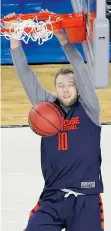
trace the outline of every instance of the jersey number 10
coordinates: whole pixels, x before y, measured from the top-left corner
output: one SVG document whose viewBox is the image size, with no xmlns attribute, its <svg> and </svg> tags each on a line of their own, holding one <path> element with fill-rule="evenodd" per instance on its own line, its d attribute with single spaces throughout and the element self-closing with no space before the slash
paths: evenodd
<svg viewBox="0 0 111 231">
<path fill-rule="evenodd" d="M 68 136 L 67 132 L 61 132 L 63 133 L 59 132 L 58 135 L 58 150 L 63 150 L 64 151 L 68 150 Z"/>
</svg>

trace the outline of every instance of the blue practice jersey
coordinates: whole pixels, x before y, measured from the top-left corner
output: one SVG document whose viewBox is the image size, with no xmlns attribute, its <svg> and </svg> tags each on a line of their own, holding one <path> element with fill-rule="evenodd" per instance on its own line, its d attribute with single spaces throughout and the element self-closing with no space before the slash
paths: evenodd
<svg viewBox="0 0 111 231">
<path fill-rule="evenodd" d="M 55 190 L 64 188 L 68 188 L 76 192 L 81 192 L 87 194 L 93 194 L 103 192 L 103 187 L 101 175 L 101 168 L 100 170 L 101 162 L 100 137 L 101 128 L 93 123 L 86 113 L 81 103 L 78 100 L 70 109 L 67 114 L 62 108 L 64 115 L 64 124 L 61 132 L 51 137 L 43 137 L 41 143 L 41 156 L 42 170 L 45 182 L 45 186 L 44 190 Z M 58 99 L 54 102 L 59 105 Z"/>
<path fill-rule="evenodd" d="M 50 137 L 46 137 L 42 138 L 41 145 L 41 159 L 43 175 L 45 180 L 45 185 L 44 190 L 55 190 L 65 188 L 69 188 L 77 192 L 81 192 L 89 194 L 103 192 L 103 187 L 101 175 L 101 151 L 100 147 L 101 125 L 99 119 L 100 112 L 99 109 L 99 104 L 94 87 L 91 72 L 86 67 L 82 58 L 77 49 L 73 45 L 68 42 L 63 48 L 71 64 L 74 71 L 74 75 L 76 84 L 79 94 L 79 98 L 77 102 L 70 108 L 68 114 L 63 110 L 64 116 L 64 121 L 63 130 L 58 134 L 54 136 Z M 42 101 L 54 102 L 60 106 L 58 101 L 56 97 L 42 87 L 37 77 L 31 70 L 27 63 L 27 61 L 21 45 L 13 50 L 11 50 L 12 58 L 15 68 L 22 83 L 26 93 L 32 105 L 34 105 Z"/>
</svg>

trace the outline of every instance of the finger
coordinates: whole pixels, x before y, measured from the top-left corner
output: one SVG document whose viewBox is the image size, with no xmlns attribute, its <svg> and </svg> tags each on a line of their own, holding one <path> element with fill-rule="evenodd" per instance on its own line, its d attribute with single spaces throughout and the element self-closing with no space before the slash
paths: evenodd
<svg viewBox="0 0 111 231">
<path fill-rule="evenodd" d="M 9 18 L 12 17 L 12 14 L 8 14 L 9 15 L 5 16 Z"/>
<path fill-rule="evenodd" d="M 46 11 L 46 12 L 50 13 L 52 12 L 47 9 L 46 10 Z"/>
<path fill-rule="evenodd" d="M 6 18 L 4 17 L 11 18 L 16 15 L 15 14 L 15 13 L 10 13 L 12 14 L 9 14 L 3 17 Z"/>
<path fill-rule="evenodd" d="M 7 15 L 3 17 L 6 18 L 6 17 L 9 18 L 10 16 L 10 14 Z"/>
<path fill-rule="evenodd" d="M 40 10 L 45 13 L 46 12 L 50 13 L 51 12 L 47 9 L 43 10 L 45 9 Z"/>
<path fill-rule="evenodd" d="M 41 12 L 45 12 L 45 10 L 41 9 Z"/>
<path fill-rule="evenodd" d="M 15 16 L 15 13 L 12 13 L 12 16 Z"/>
</svg>

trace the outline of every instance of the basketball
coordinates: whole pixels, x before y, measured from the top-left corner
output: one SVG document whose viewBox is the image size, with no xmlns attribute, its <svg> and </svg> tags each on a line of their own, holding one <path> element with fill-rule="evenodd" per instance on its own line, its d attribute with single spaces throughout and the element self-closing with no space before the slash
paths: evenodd
<svg viewBox="0 0 111 231">
<path fill-rule="evenodd" d="M 63 114 L 61 110 L 58 106 L 53 103 L 47 102 L 41 102 L 32 107 L 29 113 L 28 118 L 28 122 L 31 129 L 37 134 L 41 136 L 51 136 L 56 134 L 61 130 L 63 123 Z"/>
</svg>

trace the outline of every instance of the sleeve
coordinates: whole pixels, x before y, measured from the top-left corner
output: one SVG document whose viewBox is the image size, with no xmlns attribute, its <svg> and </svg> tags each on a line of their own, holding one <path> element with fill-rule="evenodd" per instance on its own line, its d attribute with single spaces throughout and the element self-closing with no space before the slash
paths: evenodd
<svg viewBox="0 0 111 231">
<path fill-rule="evenodd" d="M 98 99 L 96 94 L 92 79 L 90 73 L 87 68 L 82 57 L 78 51 L 75 46 L 74 46 L 68 42 L 64 47 L 63 45 L 63 50 L 64 50 L 68 59 L 71 64 L 74 71 L 76 85 L 80 96 L 79 100 L 83 106 L 86 112 L 89 117 L 97 126 L 101 126 L 99 118 L 100 116 L 100 112 Z"/>
<path fill-rule="evenodd" d="M 33 105 L 40 102 L 41 101 L 48 101 L 53 102 L 54 100 L 54 96 L 50 93 L 44 89 L 43 88 L 40 83 L 38 79 L 37 80 L 37 76 L 33 73 L 28 65 L 26 58 L 26 57 L 21 46 L 18 47 L 12 50 L 9 51 L 11 51 L 12 59 L 14 66 L 19 77 L 19 78 L 21 81 L 25 91 L 32 105 Z"/>
</svg>

